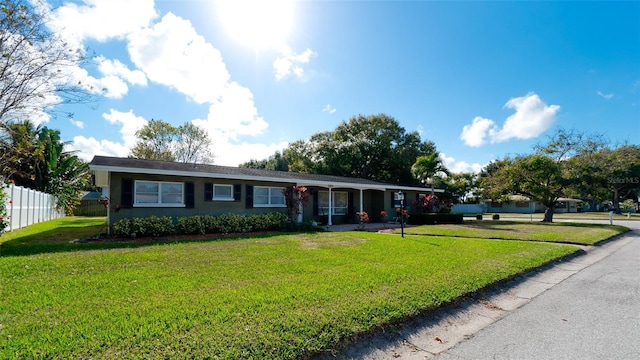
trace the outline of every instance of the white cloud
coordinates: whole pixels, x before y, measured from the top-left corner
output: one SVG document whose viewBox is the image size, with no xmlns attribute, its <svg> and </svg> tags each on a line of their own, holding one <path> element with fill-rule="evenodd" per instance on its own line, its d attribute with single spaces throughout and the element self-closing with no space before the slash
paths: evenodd
<svg viewBox="0 0 640 360">
<path fill-rule="evenodd" d="M 482 170 L 483 166 L 477 163 L 470 164 L 464 161 L 457 161 L 452 157 L 447 157 L 445 153 L 440 153 L 440 157 L 446 167 L 450 172 L 455 173 L 460 173 L 467 172 L 478 173 Z"/>
<path fill-rule="evenodd" d="M 219 50 L 215 48 L 197 33 L 189 21 L 168 12 L 159 23 L 129 36 L 128 51 L 134 64 L 145 73 L 151 81 L 173 88 L 184 94 L 197 103 L 215 103 L 225 93 L 230 77 Z"/>
<path fill-rule="evenodd" d="M 106 76 L 116 76 L 125 80 L 132 85 L 136 85 L 147 86 L 147 80 L 146 76 L 143 71 L 137 70 L 131 70 L 124 64 L 118 60 L 113 60 L 107 59 L 103 56 L 98 56 L 95 60 L 98 64 L 98 68 L 101 73 Z"/>
<path fill-rule="evenodd" d="M 486 142 L 486 138 L 489 132 L 495 131 L 496 126 L 493 120 L 484 118 L 478 116 L 473 119 L 471 124 L 464 126 L 460 137 L 468 146 L 477 147 L 484 145 Z"/>
<path fill-rule="evenodd" d="M 603 98 L 607 100 L 608 100 L 614 97 L 614 95 L 613 93 L 605 94 L 600 91 L 597 91 L 597 94 Z"/>
<path fill-rule="evenodd" d="M 322 112 L 326 112 L 330 114 L 332 114 L 336 112 L 336 109 L 331 107 L 331 106 L 332 105 L 328 104 L 323 107 Z"/>
<path fill-rule="evenodd" d="M 294 53 L 291 49 L 283 48 L 280 55 L 276 59 L 273 64 L 276 79 L 281 80 L 291 76 L 302 77 L 304 74 L 303 64 L 308 64 L 311 58 L 317 56 L 317 53 L 309 49 L 306 50 L 299 54 Z"/>
<path fill-rule="evenodd" d="M 154 6 L 154 0 L 84 0 L 84 4 L 68 2 L 54 10 L 52 26 L 67 39 L 74 40 L 79 44 L 85 39 L 93 39 L 102 42 L 115 38 L 121 38 L 146 26 L 157 16 Z"/>
<path fill-rule="evenodd" d="M 73 119 L 69 119 L 72 125 L 77 127 L 81 129 L 84 129 L 84 122 L 75 120 Z"/>
<path fill-rule="evenodd" d="M 516 112 L 508 117 L 500 130 L 493 120 L 480 117 L 475 117 L 471 124 L 464 126 L 460 138 L 469 146 L 477 147 L 485 144 L 487 139 L 492 143 L 503 142 L 513 138 L 522 139 L 528 139 L 537 137 L 549 128 L 555 120 L 556 116 L 560 109 L 560 105 L 547 105 L 534 93 L 530 93 L 525 96 L 510 99 L 505 105 L 506 108 L 514 109 Z"/>
<path fill-rule="evenodd" d="M 148 124 L 148 121 L 142 117 L 134 115 L 133 110 L 126 112 L 122 112 L 111 109 L 109 113 L 104 113 L 103 118 L 112 124 L 121 126 L 120 132 L 125 146 L 130 149 L 136 144 L 137 140 L 135 135 L 136 131 Z"/>
<path fill-rule="evenodd" d="M 103 113 L 103 118 L 113 125 L 120 126 L 120 133 L 122 137 L 122 142 L 117 142 L 106 140 L 98 140 L 93 137 L 75 136 L 72 142 L 66 147 L 70 150 L 77 150 L 80 158 L 87 161 L 91 160 L 94 155 L 101 155 L 121 157 L 127 157 L 131 149 L 135 144 L 137 140 L 135 136 L 136 131 L 146 125 L 148 121 L 142 117 L 134 115 L 133 110 L 126 112 L 122 112 L 112 109 L 107 113 Z"/>
<path fill-rule="evenodd" d="M 260 134 L 269 126 L 263 118 L 258 116 L 257 110 L 253 102 L 253 94 L 247 89 L 234 82 L 227 85 L 217 101 L 212 102 L 209 111 L 207 120 L 197 119 L 193 121 L 194 124 L 207 130 L 210 137 L 214 137 L 223 136 L 224 138 L 236 140 L 238 135 L 244 135 L 255 136 Z"/>
<path fill-rule="evenodd" d="M 79 158 L 86 161 L 91 161 L 94 156 L 97 155 L 121 157 L 126 157 L 129 153 L 129 149 L 125 147 L 122 143 L 113 142 L 108 140 L 98 140 L 93 137 L 75 136 L 69 145 L 65 146 L 65 150 L 70 151 L 76 151 Z"/>
<path fill-rule="evenodd" d="M 264 159 L 272 155 L 277 151 L 283 150 L 289 144 L 285 142 L 270 144 L 248 143 L 245 142 L 239 143 L 233 143 L 224 138 L 213 139 L 212 151 L 215 155 L 215 163 L 220 165 L 229 166 L 235 166 L 253 159 L 260 160 Z"/>
</svg>

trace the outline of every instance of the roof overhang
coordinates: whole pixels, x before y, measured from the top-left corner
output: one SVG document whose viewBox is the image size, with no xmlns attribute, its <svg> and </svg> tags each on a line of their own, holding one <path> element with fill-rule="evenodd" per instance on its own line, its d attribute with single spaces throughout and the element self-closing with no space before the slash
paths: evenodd
<svg viewBox="0 0 640 360">
<path fill-rule="evenodd" d="M 420 187 L 403 186 L 391 184 L 366 184 L 344 181 L 330 181 L 303 179 L 274 177 L 266 176 L 257 176 L 242 174 L 230 174 L 199 172 L 182 171 L 159 169 L 111 166 L 90 164 L 90 169 L 97 174 L 101 174 L 100 178 L 103 178 L 105 173 L 111 172 L 153 175 L 160 175 L 217 179 L 242 180 L 264 182 L 287 183 L 295 184 L 297 186 L 313 186 L 327 188 L 347 188 L 361 190 L 372 190 L 385 191 L 389 190 L 396 191 L 412 191 L 429 192 L 431 189 Z M 441 193 L 445 191 L 442 189 L 433 189 L 434 192 Z"/>
</svg>

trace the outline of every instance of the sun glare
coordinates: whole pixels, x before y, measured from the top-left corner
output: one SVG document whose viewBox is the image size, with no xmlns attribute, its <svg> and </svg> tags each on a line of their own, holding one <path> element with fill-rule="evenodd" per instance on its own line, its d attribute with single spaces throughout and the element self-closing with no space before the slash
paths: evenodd
<svg viewBox="0 0 640 360">
<path fill-rule="evenodd" d="M 218 16 L 229 36 L 236 41 L 254 49 L 266 49 L 280 46 L 285 43 L 293 22 L 293 0 L 224 0 L 216 2 L 216 8 L 218 12 Z"/>
</svg>

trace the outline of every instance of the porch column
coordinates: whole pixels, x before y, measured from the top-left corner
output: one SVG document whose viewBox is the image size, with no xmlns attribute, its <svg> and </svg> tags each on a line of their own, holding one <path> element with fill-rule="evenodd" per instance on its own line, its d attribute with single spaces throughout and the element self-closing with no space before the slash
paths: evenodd
<svg viewBox="0 0 640 360">
<path fill-rule="evenodd" d="M 363 191 L 364 190 L 360 189 L 359 207 L 360 210 L 359 210 L 362 214 L 363 210 Z"/>
<path fill-rule="evenodd" d="M 327 189 L 329 190 L 328 195 L 328 221 L 327 225 L 330 226 L 332 225 L 332 188 L 330 187 Z"/>
</svg>

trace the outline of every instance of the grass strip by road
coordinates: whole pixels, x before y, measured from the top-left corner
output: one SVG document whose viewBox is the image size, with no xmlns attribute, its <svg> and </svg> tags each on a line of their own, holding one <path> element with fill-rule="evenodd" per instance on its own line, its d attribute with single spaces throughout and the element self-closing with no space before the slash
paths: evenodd
<svg viewBox="0 0 640 360">
<path fill-rule="evenodd" d="M 578 251 L 575 246 L 515 241 L 499 241 L 445 237 L 409 236 L 404 238 L 391 234 L 351 232 L 285 235 L 261 238 L 160 244 L 129 248 L 91 250 L 96 244 L 83 244 L 87 250 L 0 257 L 0 358 L 60 358 L 131 359 L 156 358 L 281 359 L 304 357 L 334 348 L 343 341 L 416 315 L 491 284 Z"/>
<path fill-rule="evenodd" d="M 494 239 L 520 240 L 552 242 L 586 245 L 592 245 L 630 230 L 626 227 L 617 225 L 611 225 L 580 223 L 538 223 L 511 221 L 491 221 L 467 221 L 463 224 L 457 225 L 446 224 L 440 225 L 429 225 L 410 227 L 404 230 L 405 234 L 479 238 Z M 396 229 L 396 234 L 402 231 Z"/>
</svg>

